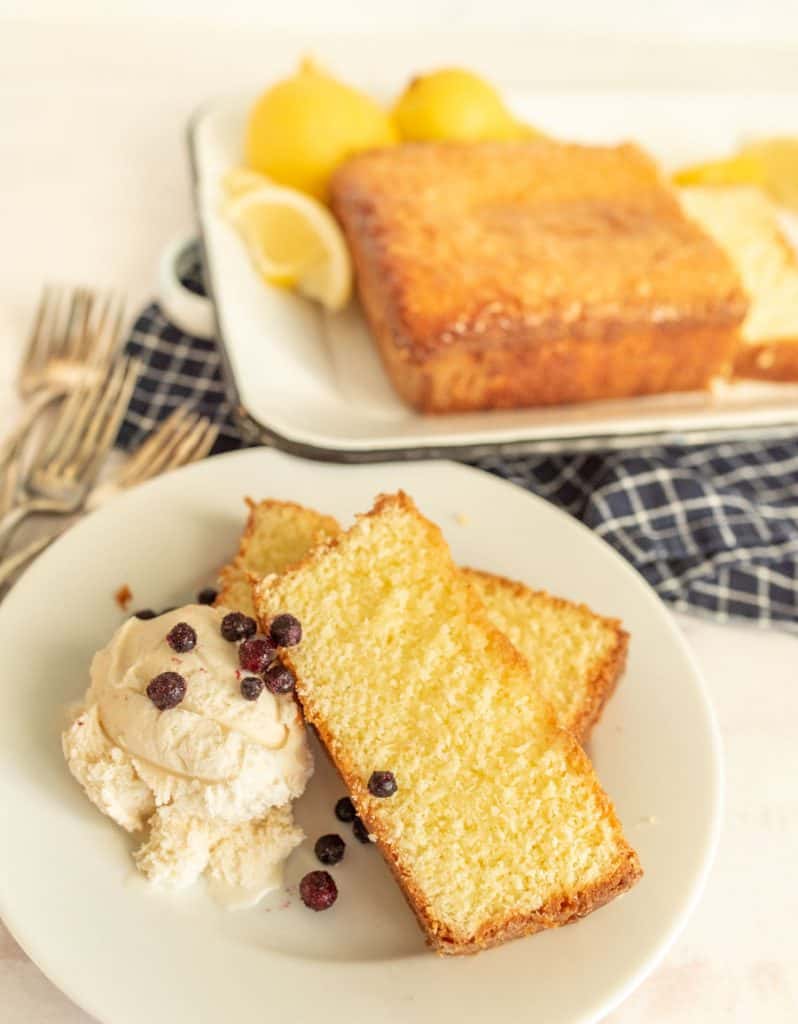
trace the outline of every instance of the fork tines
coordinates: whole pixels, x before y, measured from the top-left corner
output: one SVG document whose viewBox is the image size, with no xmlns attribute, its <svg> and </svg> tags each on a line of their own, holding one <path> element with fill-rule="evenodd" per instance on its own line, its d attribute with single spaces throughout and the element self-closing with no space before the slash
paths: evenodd
<svg viewBox="0 0 798 1024">
<path fill-rule="evenodd" d="M 170 415 L 147 439 L 131 457 L 115 481 L 116 486 L 127 488 L 168 470 L 205 457 L 210 451 L 219 433 L 220 428 L 185 405 L 176 408 Z"/>
<path fill-rule="evenodd" d="M 140 361 L 133 359 L 123 359 L 117 361 L 99 380 L 82 386 L 73 391 L 60 408 L 49 437 L 36 456 L 32 468 L 37 478 L 37 486 L 42 485 L 47 478 L 70 479 L 87 486 L 94 477 L 103 458 L 113 443 L 130 402 L 141 367 Z"/>
<path fill-rule="evenodd" d="M 85 288 L 69 288 L 50 284 L 44 287 L 24 353 L 19 373 L 19 386 L 23 394 L 28 394 L 39 386 L 49 364 L 56 362 L 74 366 L 75 374 L 79 373 L 81 367 L 105 368 L 116 354 L 122 335 L 124 307 L 122 297 L 112 292 L 98 292 Z"/>
</svg>

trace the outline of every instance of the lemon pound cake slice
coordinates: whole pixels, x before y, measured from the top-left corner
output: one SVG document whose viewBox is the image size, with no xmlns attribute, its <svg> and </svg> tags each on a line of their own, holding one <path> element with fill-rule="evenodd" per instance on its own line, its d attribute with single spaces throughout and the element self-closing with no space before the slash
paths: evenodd
<svg viewBox="0 0 798 1024">
<path fill-rule="evenodd" d="M 587 607 L 529 588 L 522 583 L 468 568 L 464 571 L 482 599 L 491 620 L 530 663 L 531 679 L 552 706 L 558 725 L 571 731 L 582 741 L 587 739 L 624 670 L 629 637 L 617 619 L 600 616 Z M 291 502 L 264 500 L 257 503 L 247 498 L 249 514 L 235 559 L 221 571 L 217 604 L 255 616 L 252 598 L 252 579 L 280 571 L 303 558 L 313 546 L 342 532 L 334 518 Z"/>
<path fill-rule="evenodd" d="M 764 192 L 754 186 L 697 186 L 681 189 L 680 197 L 687 214 L 703 227 L 725 250 L 737 268 L 750 300 L 749 312 L 743 324 L 733 370 L 734 377 L 779 380 L 798 380 L 798 254 L 781 230 L 777 207 Z"/>
<path fill-rule="evenodd" d="M 266 574 L 280 572 L 289 565 L 299 561 L 316 544 L 339 533 L 341 529 L 335 519 L 295 503 L 270 499 L 256 502 L 246 498 L 249 513 L 236 557 L 219 573 L 219 591 L 215 604 L 253 616 L 255 612 L 252 599 L 252 585 L 250 574 L 260 578 Z"/>
<path fill-rule="evenodd" d="M 519 582 L 476 570 L 462 570 L 480 595 L 492 621 L 528 661 L 532 681 L 552 706 L 558 724 L 583 740 L 587 739 L 625 668 L 629 637 L 619 620 L 598 615 L 586 606 L 555 597 L 543 591 L 534 591 Z"/>
<path fill-rule="evenodd" d="M 439 529 L 422 517 L 406 494 L 385 496 L 345 534 L 313 549 L 301 565 L 265 578 L 255 589 L 255 608 L 265 629 L 277 614 L 291 613 L 302 621 L 303 641 L 282 654 L 296 676 L 296 691 L 308 721 L 314 725 L 349 790 L 357 810 L 392 869 L 431 944 L 443 954 L 469 953 L 583 916 L 629 888 L 642 873 L 636 854 L 626 842 L 614 811 L 574 736 L 557 728 L 551 708 L 530 684 L 528 664 L 491 622 L 475 590 L 453 562 Z"/>
</svg>

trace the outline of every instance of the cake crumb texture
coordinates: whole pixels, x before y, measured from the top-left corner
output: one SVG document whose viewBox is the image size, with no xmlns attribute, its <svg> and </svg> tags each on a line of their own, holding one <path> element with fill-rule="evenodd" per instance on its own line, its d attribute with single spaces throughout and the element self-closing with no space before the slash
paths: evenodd
<svg viewBox="0 0 798 1024">
<path fill-rule="evenodd" d="M 798 253 L 781 230 L 776 206 L 763 191 L 753 186 L 695 186 L 680 189 L 681 202 L 688 215 L 703 227 L 724 249 L 737 268 L 750 301 L 750 309 L 741 329 L 741 343 L 736 353 L 733 372 L 736 377 L 781 380 L 798 380 Z"/>
<path fill-rule="evenodd" d="M 630 887 L 642 873 L 637 857 L 626 841 L 614 811 L 576 739 L 557 727 L 553 711 L 530 683 L 528 663 L 490 622 L 475 589 L 455 566 L 439 529 L 422 517 L 406 494 L 385 496 L 346 533 L 315 548 L 300 565 L 264 579 L 255 589 L 255 603 L 262 625 L 286 610 L 303 622 L 303 643 L 283 653 L 297 675 L 297 693 L 308 720 L 315 726 L 347 786 L 358 811 L 395 874 L 432 945 L 443 953 L 467 953 L 584 915 Z M 371 796 L 366 783 L 374 770 L 392 771 L 399 791 L 387 800 Z"/>
<path fill-rule="evenodd" d="M 295 503 L 270 499 L 256 502 L 246 498 L 249 513 L 236 558 L 219 573 L 219 591 L 215 605 L 254 616 L 251 576 L 261 577 L 267 574 L 277 572 L 302 559 L 315 544 L 340 532 L 340 528 L 336 520 Z"/>
<path fill-rule="evenodd" d="M 463 570 L 483 601 L 491 620 L 529 662 L 531 682 L 551 705 L 559 725 L 586 741 L 625 668 L 628 636 L 617 619 L 601 616 L 584 606 L 530 588 L 517 581 L 472 569 Z M 336 536 L 342 531 L 334 519 L 308 508 L 290 503 L 265 500 L 258 503 L 248 501 L 249 515 L 235 560 L 220 573 L 224 582 L 217 603 L 256 615 L 252 599 L 252 580 L 283 569 L 293 562 L 298 562 L 316 543 Z"/>
<path fill-rule="evenodd" d="M 586 606 L 555 597 L 543 591 L 535 591 L 518 582 L 467 568 L 464 572 L 484 603 L 490 619 L 528 661 L 532 682 L 552 707 L 558 724 L 582 739 L 586 739 L 614 690 L 626 664 L 629 637 L 618 620 L 598 615 Z"/>
</svg>

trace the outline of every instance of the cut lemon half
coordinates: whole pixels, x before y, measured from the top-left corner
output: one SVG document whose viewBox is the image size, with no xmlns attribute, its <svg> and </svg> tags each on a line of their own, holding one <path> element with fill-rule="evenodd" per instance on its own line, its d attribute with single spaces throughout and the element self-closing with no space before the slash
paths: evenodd
<svg viewBox="0 0 798 1024">
<path fill-rule="evenodd" d="M 256 269 L 267 282 L 296 289 L 331 310 L 341 309 L 350 297 L 352 276 L 351 264 L 344 236 L 329 210 L 310 196 L 289 188 L 269 183 L 259 175 L 238 171 L 233 178 L 229 174 L 223 185 L 230 196 L 224 205 L 224 213 L 244 239 Z"/>
</svg>

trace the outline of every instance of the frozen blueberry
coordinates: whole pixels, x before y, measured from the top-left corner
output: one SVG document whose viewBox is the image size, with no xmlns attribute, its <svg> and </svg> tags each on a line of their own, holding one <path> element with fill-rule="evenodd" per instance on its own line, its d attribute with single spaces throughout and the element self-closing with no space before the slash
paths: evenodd
<svg viewBox="0 0 798 1024">
<path fill-rule="evenodd" d="M 218 595 L 218 591 L 211 587 L 205 587 L 197 594 L 197 602 L 202 605 L 213 605 Z"/>
<path fill-rule="evenodd" d="M 167 642 L 172 649 L 177 653 L 185 653 L 194 649 L 197 642 L 197 635 L 195 630 L 186 622 L 178 622 L 169 632 L 166 637 Z"/>
<path fill-rule="evenodd" d="M 348 823 L 353 821 L 356 816 L 356 810 L 350 798 L 346 796 L 338 800 L 335 806 L 335 814 L 339 821 Z"/>
<path fill-rule="evenodd" d="M 159 710 L 164 711 L 176 707 L 185 697 L 187 686 L 185 678 L 176 672 L 164 672 L 153 678 L 147 686 L 146 692 L 151 701 Z"/>
<path fill-rule="evenodd" d="M 335 903 L 338 894 L 337 887 L 333 878 L 327 871 L 317 870 L 308 873 L 301 880 L 299 890 L 303 903 L 309 908 L 315 911 L 322 911 L 328 909 Z"/>
<path fill-rule="evenodd" d="M 316 855 L 320 862 L 329 866 L 337 864 L 342 860 L 345 850 L 345 843 L 342 837 L 337 834 L 328 834 L 319 838 L 315 844 L 314 849 Z"/>
<path fill-rule="evenodd" d="M 275 657 L 276 653 L 274 646 L 270 640 L 263 636 L 256 636 L 245 640 L 239 645 L 239 663 L 247 672 L 260 673 L 265 671 Z"/>
<path fill-rule="evenodd" d="M 264 682 L 262 678 L 258 676 L 248 676 L 241 680 L 240 687 L 241 693 L 244 698 L 250 701 L 256 701 L 264 689 Z"/>
<path fill-rule="evenodd" d="M 374 771 L 370 777 L 368 783 L 368 789 L 373 796 L 383 798 L 392 796 L 397 790 L 397 784 L 393 773 L 389 771 Z"/>
<path fill-rule="evenodd" d="M 353 834 L 358 841 L 364 844 L 370 842 L 369 837 L 369 832 L 365 825 L 360 817 L 356 816 L 353 821 Z"/>
<path fill-rule="evenodd" d="M 270 629 L 270 636 L 277 647 L 288 647 L 296 645 L 300 642 L 302 635 L 301 623 L 292 615 L 285 613 L 277 616 L 273 619 Z"/>
<path fill-rule="evenodd" d="M 274 694 L 285 694 L 290 692 L 294 689 L 296 681 L 294 674 L 291 670 L 278 661 L 269 667 L 264 674 L 265 683 L 270 692 Z"/>
<path fill-rule="evenodd" d="M 148 620 L 153 619 L 157 617 L 157 613 L 152 609 L 147 608 L 145 609 L 141 609 L 133 613 L 133 617 L 134 617 L 140 620 Z"/>
<path fill-rule="evenodd" d="M 257 630 L 257 625 L 254 619 L 239 612 L 231 612 L 223 617 L 220 628 L 222 637 L 231 642 L 235 642 L 246 639 L 253 636 Z"/>
</svg>

